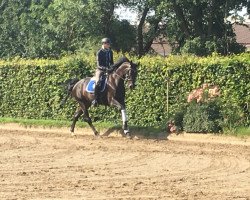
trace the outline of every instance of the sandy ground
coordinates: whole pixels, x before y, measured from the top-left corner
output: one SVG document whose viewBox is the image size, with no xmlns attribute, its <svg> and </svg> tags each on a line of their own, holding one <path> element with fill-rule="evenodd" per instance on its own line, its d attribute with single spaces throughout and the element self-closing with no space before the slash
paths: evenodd
<svg viewBox="0 0 250 200">
<path fill-rule="evenodd" d="M 78 135 L 76 139 L 71 138 L 66 129 L 27 129 L 12 125 L 0 125 L 0 199 L 25 199 L 39 200 L 50 199 L 54 200 L 59 199 L 67 200 L 84 199 L 190 199 L 229 199 L 250 200 L 250 143 L 249 139 L 222 137 L 207 135 L 189 135 L 171 136 L 166 139 L 150 139 L 130 140 L 120 137 L 115 134 L 96 140 L 88 130 L 78 130 Z"/>
</svg>

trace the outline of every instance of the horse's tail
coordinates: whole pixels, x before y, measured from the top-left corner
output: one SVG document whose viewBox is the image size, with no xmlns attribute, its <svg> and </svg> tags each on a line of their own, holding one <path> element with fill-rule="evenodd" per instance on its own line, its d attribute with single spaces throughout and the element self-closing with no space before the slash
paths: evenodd
<svg viewBox="0 0 250 200">
<path fill-rule="evenodd" d="M 73 89 L 75 85 L 79 80 L 80 79 L 75 78 L 74 79 L 70 79 L 66 81 L 63 85 L 65 86 L 65 90 L 67 91 L 67 95 L 65 97 L 61 102 L 60 104 L 60 108 L 62 108 L 65 104 L 68 99 L 71 95 Z"/>
</svg>

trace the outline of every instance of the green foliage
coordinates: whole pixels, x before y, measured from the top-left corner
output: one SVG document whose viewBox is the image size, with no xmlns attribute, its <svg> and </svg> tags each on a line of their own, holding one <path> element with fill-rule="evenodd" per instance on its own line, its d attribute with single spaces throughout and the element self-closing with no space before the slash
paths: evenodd
<svg viewBox="0 0 250 200">
<path fill-rule="evenodd" d="M 167 1 L 163 4 L 162 9 L 164 13 L 163 23 L 165 27 L 164 31 L 173 47 L 175 52 L 182 52 L 191 53 L 204 56 L 209 55 L 214 52 L 217 52 L 224 55 L 235 53 L 244 52 L 244 48 L 240 45 L 237 44 L 231 22 L 224 19 L 232 15 L 232 10 L 236 13 L 242 9 L 242 7 L 247 6 L 248 2 L 247 0 L 243 0 L 211 1 L 202 0 L 196 1 L 192 0 L 180 1 L 174 0 L 172 1 Z"/>
<path fill-rule="evenodd" d="M 156 38 L 163 37 L 167 38 L 175 52 L 180 52 L 193 53 L 197 55 L 209 55 L 213 52 L 218 52 L 224 54 L 238 53 L 245 50 L 236 42 L 231 23 L 223 20 L 230 15 L 232 10 L 236 12 L 247 5 L 247 0 L 208 1 L 202 0 L 198 1 L 190 0 L 183 1 L 163 0 L 67 0 L 0 0 L 0 58 L 9 58 L 14 56 L 18 56 L 28 58 L 58 58 L 69 53 L 74 53 L 81 49 L 89 48 L 90 40 L 95 46 L 101 37 L 110 37 L 114 44 L 113 46 L 115 50 L 125 52 L 133 51 L 137 50 L 137 54 L 140 56 L 150 52 L 152 43 Z M 138 19 L 137 25 L 133 25 L 126 21 L 120 21 L 114 10 L 120 6 L 123 6 L 136 12 Z"/>
<path fill-rule="evenodd" d="M 245 51 L 245 47 L 237 43 L 235 39 L 233 38 L 231 38 L 226 41 L 224 39 L 218 38 L 214 38 L 211 40 L 204 38 L 206 39 L 202 39 L 201 37 L 197 37 L 193 39 L 186 40 L 185 44 L 180 49 L 181 53 L 188 54 L 192 54 L 200 56 L 209 55 L 211 55 L 213 53 L 219 53 L 226 54 L 226 52 L 229 53 L 238 53 L 243 52 Z M 227 45 L 227 49 L 225 53 L 225 48 Z"/>
<path fill-rule="evenodd" d="M 65 94 L 63 87 L 59 86 L 66 80 L 73 77 L 87 76 L 91 74 L 90 66 L 85 63 L 88 59 L 87 56 L 84 60 L 76 56 L 71 56 L 73 57 L 64 58 L 60 60 L 14 60 L 1 65 L 0 70 L 1 77 L 0 84 L 1 91 L 0 102 L 1 100 L 0 109 L 0 116 L 34 118 L 39 119 L 37 118 L 47 119 L 56 117 L 59 118 L 66 118 L 70 115 L 66 112 L 72 113 L 72 109 L 76 106 L 72 103 L 62 110 L 59 110 L 59 105 L 61 100 Z"/>
<path fill-rule="evenodd" d="M 232 133 L 235 135 L 238 136 L 247 136 L 248 135 L 249 137 L 250 133 L 250 126 L 248 127 L 240 127 L 235 130 L 237 131 Z"/>
<path fill-rule="evenodd" d="M 100 47 L 100 38 L 109 36 L 115 43 L 114 47 L 118 50 L 127 51 L 131 50 L 135 43 L 135 32 L 134 27 L 127 22 L 119 21 L 114 14 L 114 9 L 121 2 L 118 0 L 106 1 L 86 0 L 53 0 L 4 1 L 0 0 L 0 58 L 10 58 L 16 56 L 28 58 L 57 58 L 69 53 L 75 52 L 81 49 L 88 49 L 91 44 L 96 45 L 97 40 Z"/>
<path fill-rule="evenodd" d="M 130 52 L 134 46 L 136 42 L 135 28 L 133 26 L 132 27 L 128 21 L 124 20 L 123 21 L 115 20 L 112 25 L 112 30 L 110 34 L 110 38 L 112 39 L 112 47 L 119 51 L 126 52 Z"/>
<path fill-rule="evenodd" d="M 127 90 L 127 108 L 130 121 L 133 125 L 142 126 L 156 126 L 160 127 L 167 122 L 167 83 L 166 79 L 168 76 L 170 80 L 169 99 L 169 115 L 172 116 L 186 106 L 187 96 L 189 92 L 205 83 L 213 83 L 220 86 L 221 90 L 221 103 L 223 110 L 222 114 L 225 120 L 229 117 L 234 117 L 233 113 L 239 113 L 237 119 L 230 119 L 231 125 L 244 126 L 249 125 L 250 81 L 250 54 L 244 54 L 225 57 L 215 55 L 205 58 L 200 58 L 192 56 L 171 56 L 167 58 L 146 56 L 140 59 L 132 58 L 134 62 L 140 62 L 139 72 L 136 89 L 132 91 Z M 19 58 L 7 61 L 0 60 L 0 117 L 20 117 L 40 119 L 71 119 L 75 110 L 76 104 L 73 100 L 69 100 L 63 109 L 59 109 L 59 105 L 65 94 L 61 83 L 66 81 L 67 79 L 76 77 L 83 78 L 93 74 L 96 63 L 94 54 L 90 55 L 89 54 L 79 53 L 80 54 L 64 57 L 60 60 L 38 59 L 33 60 L 19 59 Z M 101 108 L 91 108 L 90 114 L 95 121 L 108 121 L 120 124 L 121 119 L 120 112 L 113 108 L 99 107 Z M 119 56 L 115 54 L 115 59 Z M 228 120 L 224 122 L 228 125 Z"/>
<path fill-rule="evenodd" d="M 237 128 L 243 125 L 247 125 L 244 122 L 244 118 L 247 118 L 246 113 L 247 115 L 247 111 L 245 114 L 244 111 L 240 106 L 235 103 L 231 104 L 227 103 L 223 105 L 222 106 L 221 111 L 222 109 L 223 120 L 221 124 L 221 125 L 223 128 L 223 132 L 228 133 L 235 133 L 237 132 Z"/>
<path fill-rule="evenodd" d="M 222 129 L 220 125 L 222 120 L 221 109 L 220 111 L 220 106 L 217 101 L 210 101 L 208 102 L 199 104 L 195 103 L 194 102 L 188 105 L 187 110 L 184 116 L 183 121 L 183 127 L 186 132 L 193 133 L 216 133 L 220 131 Z"/>
<path fill-rule="evenodd" d="M 183 125 L 184 127 L 183 122 L 183 120 L 185 115 L 187 111 L 187 109 L 186 105 L 181 105 L 183 106 L 179 106 L 181 107 L 174 113 L 173 120 L 175 124 L 179 129 L 179 130 L 183 130 Z"/>
</svg>

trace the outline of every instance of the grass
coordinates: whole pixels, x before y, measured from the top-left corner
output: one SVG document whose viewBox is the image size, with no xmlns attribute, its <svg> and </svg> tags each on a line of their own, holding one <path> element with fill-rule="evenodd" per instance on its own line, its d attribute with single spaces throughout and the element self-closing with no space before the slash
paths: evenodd
<svg viewBox="0 0 250 200">
<path fill-rule="evenodd" d="M 63 120 L 59 120 L 39 119 L 34 119 L 14 118 L 1 118 L 0 116 L 0 124 L 2 124 L 15 123 L 25 127 L 35 127 L 54 128 L 69 128 L 72 122 L 71 121 Z M 130 126 L 130 130 L 134 132 L 136 132 L 145 136 L 146 137 L 151 137 L 157 135 L 157 134 L 165 131 L 164 128 L 158 127 L 146 127 L 134 126 Z M 110 122 L 93 122 L 94 126 L 100 131 L 101 130 L 116 130 L 118 131 L 122 129 L 121 124 L 117 124 Z M 79 128 L 89 128 L 88 124 L 79 120 L 77 124 L 75 125 Z"/>
<path fill-rule="evenodd" d="M 63 120 L 59 120 L 39 119 L 35 119 L 13 118 L 1 118 L 0 116 L 0 124 L 2 124 L 15 123 L 25 127 L 42 127 L 47 128 L 45 127 L 51 128 L 55 127 L 56 128 L 69 128 L 71 124 L 71 121 Z M 130 126 L 130 130 L 137 133 L 144 135 L 144 136 L 149 138 L 151 137 L 155 137 L 160 134 L 166 132 L 165 127 L 146 127 L 134 126 Z M 94 126 L 100 131 L 101 130 L 117 130 L 117 131 L 121 130 L 121 124 L 117 124 L 110 122 L 94 122 Z M 232 130 L 227 130 L 224 134 L 224 135 L 235 136 L 241 137 L 250 136 L 250 127 L 239 127 L 239 128 Z M 88 124 L 79 120 L 76 126 L 79 128 L 89 128 Z"/>
<path fill-rule="evenodd" d="M 236 135 L 239 136 L 250 136 L 250 127 L 240 127 L 236 129 Z"/>
<path fill-rule="evenodd" d="M 245 127 L 229 128 L 225 128 L 223 133 L 221 134 L 230 136 L 245 137 L 249 137 L 250 135 L 250 125 L 249 127 Z"/>
<path fill-rule="evenodd" d="M 50 128 L 55 127 L 57 128 L 70 127 L 71 123 L 72 123 L 71 121 L 63 120 L 58 120 L 40 119 L 33 119 L 15 118 L 0 118 L 0 124 L 16 123 L 22 126 L 29 127 L 48 127 Z M 114 124 L 109 122 L 96 122 L 95 125 L 97 128 L 102 129 L 109 128 L 110 126 L 114 126 Z M 84 122 L 80 122 L 80 120 L 77 124 L 77 126 L 81 128 L 85 128 L 88 127 L 88 124 Z"/>
</svg>

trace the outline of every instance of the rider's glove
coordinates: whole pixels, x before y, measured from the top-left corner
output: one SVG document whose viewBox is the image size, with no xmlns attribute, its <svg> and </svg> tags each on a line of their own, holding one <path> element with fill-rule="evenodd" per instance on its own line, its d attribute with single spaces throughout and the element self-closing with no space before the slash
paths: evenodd
<svg viewBox="0 0 250 200">
<path fill-rule="evenodd" d="M 98 66 L 98 70 L 99 69 L 103 71 L 106 71 L 106 67 L 102 66 Z"/>
<path fill-rule="evenodd" d="M 109 74 L 113 72 L 114 69 L 113 68 L 109 68 L 108 70 L 107 68 L 107 71 Z"/>
</svg>

